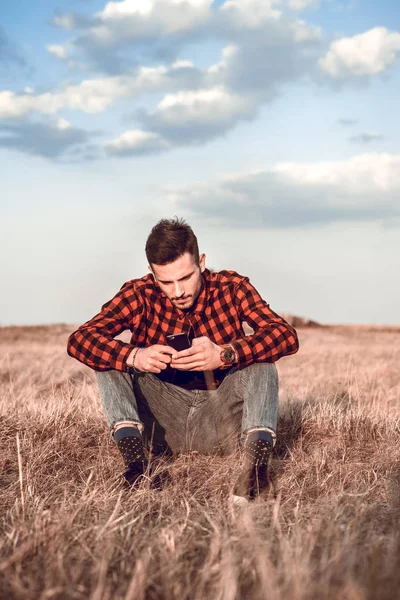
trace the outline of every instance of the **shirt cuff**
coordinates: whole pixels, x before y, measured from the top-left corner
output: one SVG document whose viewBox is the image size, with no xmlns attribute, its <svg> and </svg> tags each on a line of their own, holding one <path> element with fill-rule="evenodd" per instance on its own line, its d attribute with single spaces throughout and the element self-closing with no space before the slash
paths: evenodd
<svg viewBox="0 0 400 600">
<path fill-rule="evenodd" d="M 127 364 L 127 359 L 130 354 L 135 346 L 130 344 L 124 344 L 118 353 L 118 354 L 114 359 L 110 361 L 113 369 L 124 372 L 129 372 L 130 367 Z"/>
<path fill-rule="evenodd" d="M 248 366 L 254 362 L 253 354 L 251 347 L 249 343 L 246 339 L 241 339 L 231 342 L 230 344 L 234 349 L 237 355 L 238 359 L 237 363 L 239 367 L 243 367 Z"/>
</svg>

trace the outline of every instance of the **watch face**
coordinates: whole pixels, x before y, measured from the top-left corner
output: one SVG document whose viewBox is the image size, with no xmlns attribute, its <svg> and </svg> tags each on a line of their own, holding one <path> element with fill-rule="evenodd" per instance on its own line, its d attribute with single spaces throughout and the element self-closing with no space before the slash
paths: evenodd
<svg viewBox="0 0 400 600">
<path fill-rule="evenodd" d="M 223 359 L 225 363 L 229 364 L 233 362 L 235 358 L 235 353 L 233 349 L 229 347 L 228 347 L 224 349 L 223 355 Z"/>
</svg>

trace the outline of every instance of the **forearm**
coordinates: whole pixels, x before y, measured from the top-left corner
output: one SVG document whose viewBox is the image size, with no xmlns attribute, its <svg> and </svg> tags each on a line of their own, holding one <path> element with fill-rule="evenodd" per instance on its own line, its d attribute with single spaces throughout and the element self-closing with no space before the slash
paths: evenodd
<svg viewBox="0 0 400 600">
<path fill-rule="evenodd" d="M 256 362 L 275 362 L 284 356 L 296 353 L 299 347 L 298 337 L 294 328 L 284 319 L 272 310 L 248 280 L 243 280 L 236 291 L 236 299 L 240 320 L 247 322 L 255 334 L 231 341 L 238 355 L 240 366 L 246 366 Z"/>
<path fill-rule="evenodd" d="M 69 355 L 91 368 L 97 371 L 104 371 L 112 369 L 123 371 L 127 371 L 127 359 L 131 354 L 134 347 L 133 345 L 105 336 L 98 331 L 94 331 L 92 328 L 86 329 L 83 327 L 72 333 L 68 340 L 67 351 Z"/>
<path fill-rule="evenodd" d="M 125 343 L 115 338 L 124 331 L 128 330 L 132 331 L 139 326 L 142 312 L 142 306 L 134 290 L 131 282 L 126 282 L 112 299 L 104 305 L 97 315 L 82 325 L 69 336 L 67 347 L 67 351 L 69 355 L 97 371 L 115 370 L 122 371 L 127 371 L 126 360 L 134 348 L 132 344 Z"/>
<path fill-rule="evenodd" d="M 238 358 L 238 366 L 244 367 L 256 362 L 267 362 L 271 363 L 275 362 L 284 356 L 293 354 L 297 352 L 299 347 L 298 339 L 296 331 L 290 326 L 286 324 L 272 324 L 268 329 L 260 330 L 249 336 L 234 340 L 231 343 L 237 354 Z"/>
</svg>

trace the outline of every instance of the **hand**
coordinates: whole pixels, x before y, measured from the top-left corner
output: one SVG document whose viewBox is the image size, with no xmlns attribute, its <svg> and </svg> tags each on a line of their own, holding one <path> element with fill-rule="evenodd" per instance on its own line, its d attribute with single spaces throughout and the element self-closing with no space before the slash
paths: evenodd
<svg viewBox="0 0 400 600">
<path fill-rule="evenodd" d="M 171 362 L 171 355 L 176 352 L 172 347 L 156 344 L 145 348 L 140 348 L 136 353 L 134 363 L 135 369 L 145 372 L 158 373 L 167 368 L 167 367 Z"/>
<path fill-rule="evenodd" d="M 191 348 L 178 352 L 175 351 L 172 356 L 171 367 L 179 370 L 192 371 L 205 371 L 217 369 L 223 364 L 220 357 L 221 353 L 221 347 L 212 342 L 209 338 L 203 336 L 193 340 Z"/>
</svg>

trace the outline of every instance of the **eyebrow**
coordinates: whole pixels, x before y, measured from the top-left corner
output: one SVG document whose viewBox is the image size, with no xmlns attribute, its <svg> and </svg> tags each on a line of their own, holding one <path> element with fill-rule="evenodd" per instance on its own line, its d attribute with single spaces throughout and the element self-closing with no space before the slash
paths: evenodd
<svg viewBox="0 0 400 600">
<path fill-rule="evenodd" d="M 195 271 L 193 270 L 192 272 L 180 278 L 178 281 L 181 281 L 188 278 L 192 276 Z M 158 279 L 159 282 L 165 284 L 173 283 L 171 281 L 167 280 L 163 281 L 165 280 Z"/>
</svg>

